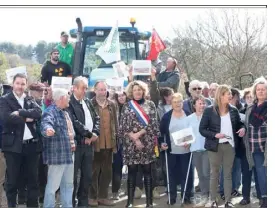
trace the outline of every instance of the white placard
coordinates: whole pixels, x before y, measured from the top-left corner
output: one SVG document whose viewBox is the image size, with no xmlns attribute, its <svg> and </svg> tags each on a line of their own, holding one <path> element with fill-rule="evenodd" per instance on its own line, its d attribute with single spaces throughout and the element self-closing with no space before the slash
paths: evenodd
<svg viewBox="0 0 275 208">
<path fill-rule="evenodd" d="M 70 93 L 72 85 L 72 77 L 61 77 L 53 76 L 52 79 L 52 83 L 51 85 L 52 89 L 59 88 L 67 89 Z"/>
<path fill-rule="evenodd" d="M 108 90 L 116 92 L 123 92 L 124 86 L 124 78 L 113 78 L 111 79 L 106 79 L 106 83 L 108 88 Z"/>
<path fill-rule="evenodd" d="M 118 62 L 114 64 L 112 64 L 113 68 L 116 72 L 118 75 L 118 77 L 127 77 L 126 65 L 123 61 L 119 61 L 121 62 Z"/>
<path fill-rule="evenodd" d="M 186 128 L 178 131 L 171 134 L 174 141 L 175 145 L 179 146 L 183 146 L 185 144 L 190 144 L 194 142 L 195 142 L 195 137 L 193 131 L 191 127 L 187 128 Z"/>
<path fill-rule="evenodd" d="M 146 75 L 151 75 L 151 61 L 149 60 L 133 60 L 132 64 L 133 70 L 133 75 L 143 75 L 148 76 Z"/>
<path fill-rule="evenodd" d="M 26 66 L 22 66 L 14 68 L 13 68 L 6 70 L 6 73 L 8 84 L 12 84 L 13 80 L 13 78 L 16 74 L 21 73 L 26 75 L 27 77 L 27 71 Z"/>
</svg>

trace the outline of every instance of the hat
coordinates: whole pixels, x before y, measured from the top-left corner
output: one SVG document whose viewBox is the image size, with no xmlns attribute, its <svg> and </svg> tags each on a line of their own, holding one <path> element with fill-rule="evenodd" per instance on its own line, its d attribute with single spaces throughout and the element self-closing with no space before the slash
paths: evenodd
<svg viewBox="0 0 275 208">
<path fill-rule="evenodd" d="M 63 31 L 61 32 L 61 36 L 69 36 L 69 34 L 67 32 Z"/>
<path fill-rule="evenodd" d="M 32 83 L 29 87 L 30 90 L 35 91 L 42 91 L 47 87 L 42 83 L 38 82 L 36 83 Z"/>
</svg>

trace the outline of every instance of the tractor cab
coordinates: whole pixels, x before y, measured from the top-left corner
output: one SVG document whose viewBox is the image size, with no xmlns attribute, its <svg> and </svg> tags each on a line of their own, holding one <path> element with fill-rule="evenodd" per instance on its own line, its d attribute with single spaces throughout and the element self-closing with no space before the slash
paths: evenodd
<svg viewBox="0 0 275 208">
<path fill-rule="evenodd" d="M 92 26 L 82 27 L 81 19 L 77 18 L 78 29 L 74 29 L 70 30 L 70 36 L 76 39 L 76 42 L 74 55 L 73 68 L 72 66 L 73 77 L 80 76 L 86 76 L 89 80 L 89 87 L 94 86 L 95 82 L 100 80 L 104 80 L 118 76 L 112 66 L 113 63 L 106 64 L 96 53 L 99 48 L 103 43 L 111 31 L 112 27 Z M 138 30 L 138 28 L 134 27 L 135 21 L 132 17 L 130 22 L 133 26 L 125 27 L 119 27 L 119 36 L 121 59 L 126 65 L 131 64 L 133 60 L 145 59 L 146 55 L 145 51 L 148 51 L 149 44 L 149 40 L 151 36 L 151 32 L 142 32 Z M 126 86 L 128 82 L 127 78 L 125 78 L 124 85 Z"/>
</svg>

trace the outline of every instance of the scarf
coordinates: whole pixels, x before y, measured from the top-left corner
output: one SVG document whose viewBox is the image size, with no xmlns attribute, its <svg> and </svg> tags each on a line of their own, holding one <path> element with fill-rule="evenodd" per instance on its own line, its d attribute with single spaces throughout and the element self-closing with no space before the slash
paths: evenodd
<svg viewBox="0 0 275 208">
<path fill-rule="evenodd" d="M 256 128 L 260 127 L 263 123 L 267 121 L 267 101 L 265 101 L 265 102 L 258 106 L 257 103 L 254 104 L 252 108 L 251 113 L 249 118 L 249 122 L 252 126 Z"/>
<path fill-rule="evenodd" d="M 139 100 L 132 99 L 140 105 L 144 103 L 145 101 L 145 99 L 143 98 Z"/>
</svg>

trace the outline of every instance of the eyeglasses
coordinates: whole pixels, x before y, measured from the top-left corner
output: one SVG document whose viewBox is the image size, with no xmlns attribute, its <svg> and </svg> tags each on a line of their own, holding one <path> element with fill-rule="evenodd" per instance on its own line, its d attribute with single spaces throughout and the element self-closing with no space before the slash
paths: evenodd
<svg viewBox="0 0 275 208">
<path fill-rule="evenodd" d="M 193 91 L 200 90 L 201 90 L 203 89 L 199 87 L 197 88 L 192 88 Z"/>
</svg>

